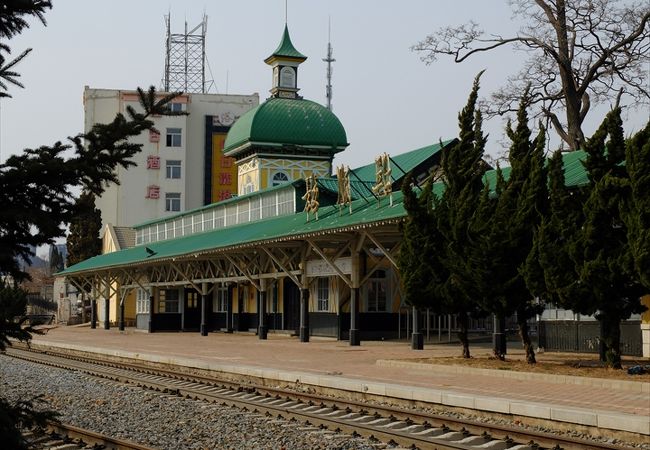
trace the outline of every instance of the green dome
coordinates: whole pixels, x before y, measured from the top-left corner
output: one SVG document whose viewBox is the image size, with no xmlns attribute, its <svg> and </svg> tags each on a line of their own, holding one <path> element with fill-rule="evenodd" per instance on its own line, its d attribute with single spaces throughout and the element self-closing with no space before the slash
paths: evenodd
<svg viewBox="0 0 650 450">
<path fill-rule="evenodd" d="M 249 145 L 277 147 L 281 145 L 292 145 L 304 147 L 312 147 L 329 149 L 334 153 L 342 150 L 348 145 L 346 133 L 340 121 L 331 111 L 319 104 L 308 100 L 295 99 L 272 98 L 242 115 L 234 124 L 228 133 L 224 146 L 224 153 L 230 156 L 234 156 Z"/>
</svg>

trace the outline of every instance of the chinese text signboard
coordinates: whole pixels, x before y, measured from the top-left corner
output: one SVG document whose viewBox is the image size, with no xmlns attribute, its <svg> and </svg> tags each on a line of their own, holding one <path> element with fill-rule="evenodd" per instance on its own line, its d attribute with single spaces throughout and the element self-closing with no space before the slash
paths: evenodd
<svg viewBox="0 0 650 450">
<path fill-rule="evenodd" d="M 234 158 L 223 156 L 223 149 L 226 137 L 226 133 L 212 133 L 212 202 L 225 200 L 233 196 L 237 191 L 237 167 L 234 162 Z"/>
</svg>

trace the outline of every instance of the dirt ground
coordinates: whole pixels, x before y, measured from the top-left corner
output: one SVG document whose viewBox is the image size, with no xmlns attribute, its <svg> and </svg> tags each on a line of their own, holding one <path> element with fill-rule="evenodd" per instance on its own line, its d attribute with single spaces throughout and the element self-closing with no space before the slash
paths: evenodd
<svg viewBox="0 0 650 450">
<path fill-rule="evenodd" d="M 646 358 L 637 358 L 623 357 L 623 370 L 606 369 L 598 359 L 598 355 L 562 353 L 540 353 L 536 355 L 537 364 L 531 365 L 526 363 L 522 352 L 506 356 L 506 361 L 501 361 L 488 354 L 479 353 L 467 359 L 460 357 L 444 357 L 424 358 L 410 361 L 432 364 L 451 365 L 459 365 L 478 368 L 564 375 L 616 379 L 622 379 L 634 381 L 650 382 L 650 360 Z M 627 368 L 640 364 L 648 369 L 644 375 L 628 375 Z"/>
</svg>

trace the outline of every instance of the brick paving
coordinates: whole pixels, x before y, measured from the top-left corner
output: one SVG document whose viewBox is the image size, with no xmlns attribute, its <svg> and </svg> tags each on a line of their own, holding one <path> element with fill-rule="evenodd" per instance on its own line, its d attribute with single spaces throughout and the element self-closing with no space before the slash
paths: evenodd
<svg viewBox="0 0 650 450">
<path fill-rule="evenodd" d="M 314 338 L 308 343 L 301 343 L 294 337 L 270 334 L 268 341 L 261 341 L 255 335 L 213 333 L 205 337 L 195 333 L 147 333 L 131 330 L 122 333 L 117 330 L 90 329 L 86 327 L 62 327 L 52 329 L 45 335 L 33 338 L 36 343 L 65 343 L 96 348 L 202 361 L 212 364 L 222 364 L 300 372 L 321 375 L 331 375 L 376 382 L 422 387 L 458 394 L 472 395 L 563 407 L 573 407 L 617 414 L 630 414 L 650 417 L 650 395 L 608 388 L 511 379 L 484 375 L 440 373 L 429 370 L 377 366 L 376 360 L 406 360 L 420 358 L 460 355 L 459 345 L 426 345 L 423 351 L 412 351 L 407 343 L 366 341 L 359 347 L 351 347 L 345 342 Z M 474 344 L 471 348 L 474 355 L 490 354 L 490 344 Z M 522 357 L 523 353 L 513 342 L 509 347 L 509 358 Z"/>
</svg>

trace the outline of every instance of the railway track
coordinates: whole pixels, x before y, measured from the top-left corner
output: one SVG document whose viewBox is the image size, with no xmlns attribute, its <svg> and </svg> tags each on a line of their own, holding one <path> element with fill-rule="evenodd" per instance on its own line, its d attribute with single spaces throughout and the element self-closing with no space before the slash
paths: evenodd
<svg viewBox="0 0 650 450">
<path fill-rule="evenodd" d="M 145 446 L 129 441 L 114 438 L 88 430 L 62 423 L 51 423 L 47 429 L 35 429 L 23 432 L 23 436 L 32 448 L 39 450 L 73 450 L 77 449 L 110 450 L 155 450 Z"/>
<path fill-rule="evenodd" d="M 120 363 L 94 358 L 12 348 L 5 353 L 10 356 L 55 367 L 78 371 L 91 375 L 133 385 L 163 393 L 230 406 L 280 419 L 303 423 L 305 429 L 326 430 L 364 436 L 370 439 L 405 448 L 430 449 L 475 449 L 486 448 L 494 450 L 509 449 L 517 450 L 540 449 L 568 450 L 599 449 L 622 449 L 618 446 L 548 433 L 535 432 L 519 428 L 499 426 L 385 406 L 372 405 L 264 386 L 241 385 L 216 379 L 150 367 L 136 363 Z"/>
</svg>

